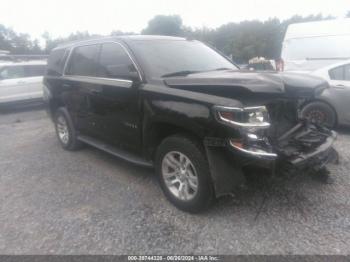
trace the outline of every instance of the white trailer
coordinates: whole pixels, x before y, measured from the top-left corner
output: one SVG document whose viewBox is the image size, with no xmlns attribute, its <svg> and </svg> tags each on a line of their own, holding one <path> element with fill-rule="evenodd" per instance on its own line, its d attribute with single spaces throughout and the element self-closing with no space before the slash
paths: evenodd
<svg viewBox="0 0 350 262">
<path fill-rule="evenodd" d="M 284 38 L 281 57 L 283 61 L 285 71 L 312 71 L 325 66 L 339 62 L 342 60 L 350 59 L 350 18 L 345 18 L 343 19 L 337 19 L 314 22 L 298 23 L 289 25 Z"/>
</svg>

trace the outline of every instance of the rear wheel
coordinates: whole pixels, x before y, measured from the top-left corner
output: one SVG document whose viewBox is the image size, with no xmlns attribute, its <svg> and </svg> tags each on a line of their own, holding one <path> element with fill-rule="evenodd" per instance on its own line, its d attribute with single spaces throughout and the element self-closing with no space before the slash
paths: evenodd
<svg viewBox="0 0 350 262">
<path fill-rule="evenodd" d="M 80 148 L 82 144 L 77 138 L 76 130 L 75 129 L 71 119 L 67 110 L 63 108 L 59 108 L 56 112 L 54 120 L 55 124 L 56 132 L 57 137 L 62 147 L 67 150 L 76 150 Z"/>
<path fill-rule="evenodd" d="M 316 123 L 322 125 L 332 128 L 336 126 L 337 118 L 336 114 L 333 108 L 327 104 L 319 101 L 315 101 L 310 103 L 303 107 L 302 111 L 301 109 L 301 114 L 303 118 L 305 118 L 309 119 L 312 123 Z"/>
<path fill-rule="evenodd" d="M 177 135 L 166 138 L 159 147 L 156 154 L 156 168 L 162 189 L 169 201 L 182 210 L 195 213 L 204 210 L 211 204 L 214 197 L 214 192 L 210 176 L 209 167 L 204 153 L 200 145 L 193 140 L 184 136 L 179 136 Z"/>
</svg>

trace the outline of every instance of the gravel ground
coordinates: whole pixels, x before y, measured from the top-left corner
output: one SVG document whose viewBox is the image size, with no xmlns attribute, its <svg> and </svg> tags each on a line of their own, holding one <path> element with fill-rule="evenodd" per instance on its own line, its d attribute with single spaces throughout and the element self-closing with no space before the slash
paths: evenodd
<svg viewBox="0 0 350 262">
<path fill-rule="evenodd" d="M 53 125 L 41 109 L 23 112 L 13 112 L 0 115 L 0 254 L 174 254 L 350 254 L 350 181 L 349 176 L 350 140 L 349 131 L 341 131 L 335 146 L 341 155 L 341 164 L 330 166 L 334 184 L 324 184 L 302 175 L 280 185 L 269 189 L 258 187 L 248 187 L 234 197 L 227 197 L 219 200 L 208 212 L 198 215 L 192 215 L 176 210 L 164 197 L 151 170 L 136 167 L 98 150 L 89 147 L 77 152 L 67 152 L 60 148 L 54 133 Z"/>
</svg>

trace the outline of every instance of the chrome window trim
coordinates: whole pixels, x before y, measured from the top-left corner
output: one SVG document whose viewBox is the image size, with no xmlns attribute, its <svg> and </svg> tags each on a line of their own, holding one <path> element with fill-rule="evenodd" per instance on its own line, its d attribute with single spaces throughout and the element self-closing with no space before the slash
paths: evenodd
<svg viewBox="0 0 350 262">
<path fill-rule="evenodd" d="M 113 86 L 124 87 L 129 88 L 132 86 L 133 82 L 134 81 L 129 80 L 109 78 L 93 77 L 88 76 L 70 75 L 66 75 L 62 77 L 64 79 L 72 81 L 82 82 L 86 83 L 97 84 Z"/>
<path fill-rule="evenodd" d="M 92 43 L 88 43 L 80 45 L 81 44 L 77 44 L 71 47 L 69 51 L 69 54 L 65 62 L 65 63 L 62 76 L 66 78 L 67 77 L 72 77 L 77 75 L 74 75 L 66 74 L 67 68 L 71 59 L 74 49 L 79 47 L 95 45 L 99 45 L 101 48 L 103 44 L 106 44 L 111 43 L 120 45 L 122 48 L 126 53 L 130 59 L 134 66 L 141 82 L 143 81 L 143 78 L 139 67 L 132 56 L 129 51 L 122 43 L 115 41 L 102 41 L 104 42 Z M 104 78 L 92 76 L 83 76 L 90 79 L 95 78 L 101 80 L 101 79 L 106 80 L 106 79 L 120 82 L 121 81 L 129 81 L 133 82 L 130 80 L 111 78 Z M 83 77 L 81 76 L 76 76 L 79 77 Z"/>
</svg>

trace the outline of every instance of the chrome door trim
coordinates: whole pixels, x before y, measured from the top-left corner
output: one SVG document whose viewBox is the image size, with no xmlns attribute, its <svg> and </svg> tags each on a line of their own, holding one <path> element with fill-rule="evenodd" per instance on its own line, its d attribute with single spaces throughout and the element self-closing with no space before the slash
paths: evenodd
<svg viewBox="0 0 350 262">
<path fill-rule="evenodd" d="M 134 81 L 129 80 L 119 79 L 103 78 L 97 77 L 84 76 L 70 75 L 66 75 L 62 77 L 64 79 L 72 81 L 82 82 L 87 83 L 104 85 L 115 86 L 129 88 L 132 86 L 133 82 Z"/>
</svg>

